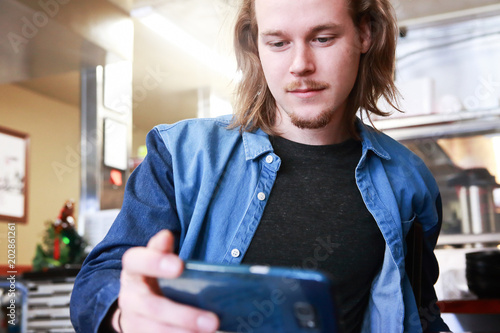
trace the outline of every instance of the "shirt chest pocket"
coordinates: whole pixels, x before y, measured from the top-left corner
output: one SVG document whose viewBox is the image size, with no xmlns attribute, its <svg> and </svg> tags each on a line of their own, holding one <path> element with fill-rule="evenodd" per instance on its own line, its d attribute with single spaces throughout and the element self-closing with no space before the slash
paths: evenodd
<svg viewBox="0 0 500 333">
<path fill-rule="evenodd" d="M 402 225 L 403 237 L 406 237 L 409 231 L 413 224 L 417 219 L 417 216 L 414 212 L 413 214 L 409 220 L 404 220 L 402 221 Z"/>
</svg>

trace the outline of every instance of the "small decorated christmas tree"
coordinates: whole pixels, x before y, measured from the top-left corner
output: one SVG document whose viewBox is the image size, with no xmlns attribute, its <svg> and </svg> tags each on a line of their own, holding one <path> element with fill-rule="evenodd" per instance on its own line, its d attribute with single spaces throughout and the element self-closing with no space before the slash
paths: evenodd
<svg viewBox="0 0 500 333">
<path fill-rule="evenodd" d="M 87 244 L 84 240 L 77 232 L 74 227 L 75 221 L 73 214 L 74 210 L 74 200 L 67 200 L 61 210 L 56 220 L 46 222 L 47 227 L 43 239 L 42 244 L 37 245 L 35 256 L 33 260 L 33 270 L 38 271 L 68 265 L 78 265 L 82 263 L 86 255 L 85 250 Z"/>
</svg>

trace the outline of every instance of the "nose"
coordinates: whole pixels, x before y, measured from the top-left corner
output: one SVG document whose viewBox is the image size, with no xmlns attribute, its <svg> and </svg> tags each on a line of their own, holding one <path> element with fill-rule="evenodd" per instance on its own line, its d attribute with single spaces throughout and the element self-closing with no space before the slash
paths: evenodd
<svg viewBox="0 0 500 333">
<path fill-rule="evenodd" d="M 290 73 L 295 76 L 305 76 L 309 75 L 315 71 L 315 66 L 314 55 L 311 49 L 306 45 L 297 45 L 294 50 L 290 67 Z"/>
</svg>

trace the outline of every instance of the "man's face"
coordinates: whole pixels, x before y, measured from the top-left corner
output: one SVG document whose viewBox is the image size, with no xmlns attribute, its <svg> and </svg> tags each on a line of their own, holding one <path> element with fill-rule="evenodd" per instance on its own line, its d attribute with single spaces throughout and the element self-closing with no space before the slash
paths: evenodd
<svg viewBox="0 0 500 333">
<path fill-rule="evenodd" d="M 324 127 L 334 119 L 340 120 L 345 108 L 347 98 L 353 87 L 358 70 L 360 55 L 368 50 L 370 44 L 369 29 L 365 24 L 357 30 L 351 18 L 346 0 L 255 0 L 256 17 L 258 26 L 258 45 L 259 55 L 268 86 L 276 101 L 280 118 L 289 117 L 292 123 L 299 128 L 315 129 Z"/>
</svg>

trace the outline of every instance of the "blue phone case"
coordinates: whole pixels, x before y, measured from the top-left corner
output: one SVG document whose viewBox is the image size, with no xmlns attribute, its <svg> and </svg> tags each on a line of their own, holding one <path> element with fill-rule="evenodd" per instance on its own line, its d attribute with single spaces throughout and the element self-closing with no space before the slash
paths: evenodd
<svg viewBox="0 0 500 333">
<path fill-rule="evenodd" d="M 332 333 L 339 332 L 337 310 L 335 306 L 334 293 L 331 281 L 326 275 L 317 271 L 276 267 L 243 265 L 217 265 L 191 261 L 187 261 L 182 275 L 176 279 L 159 279 L 159 285 L 165 296 L 175 301 L 212 311 L 218 315 L 221 323 L 220 330 L 224 332 L 259 333 Z"/>
</svg>

